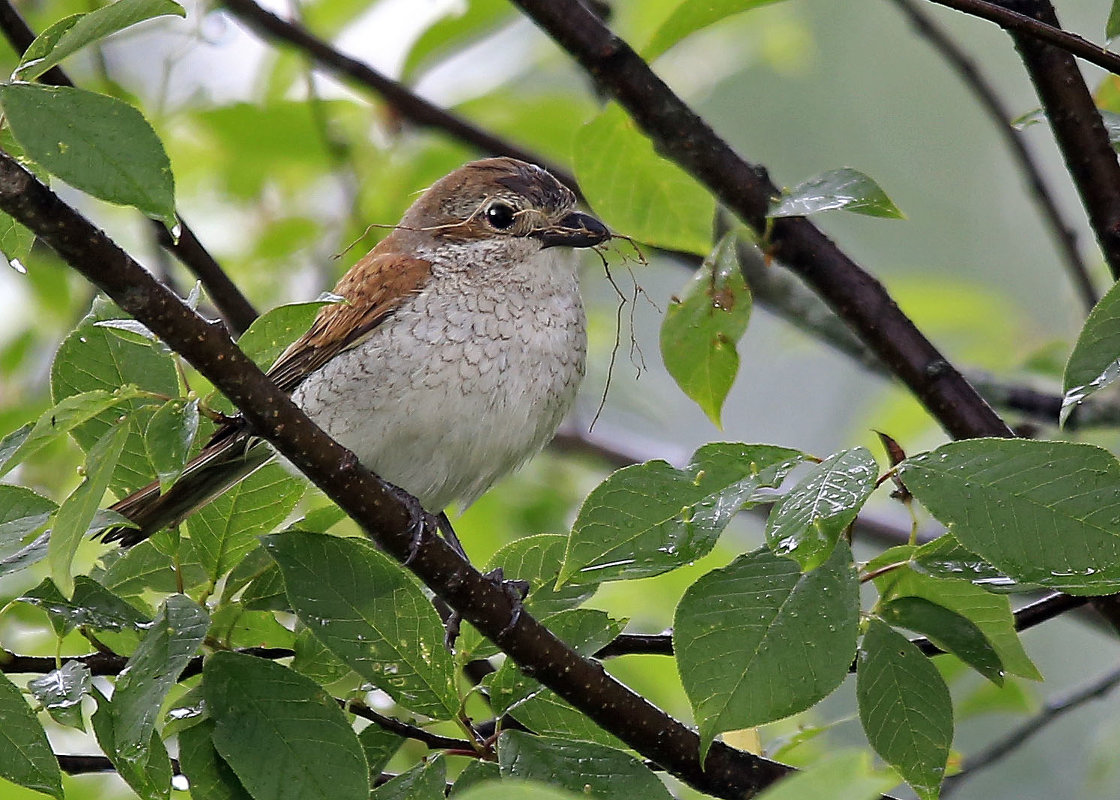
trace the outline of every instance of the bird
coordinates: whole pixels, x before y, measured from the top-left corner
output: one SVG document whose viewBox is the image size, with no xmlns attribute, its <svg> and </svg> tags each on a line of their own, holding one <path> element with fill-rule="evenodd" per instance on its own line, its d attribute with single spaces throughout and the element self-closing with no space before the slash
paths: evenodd
<svg viewBox="0 0 1120 800">
<path fill-rule="evenodd" d="M 612 238 L 608 229 L 596 216 L 576 210 L 576 195 L 542 167 L 507 156 L 469 162 L 435 182 L 409 206 L 398 225 L 340 279 L 332 292 L 342 300 L 323 306 L 308 330 L 279 356 L 266 373 L 320 428 L 354 453 L 362 465 L 415 499 L 426 513 L 440 516 L 453 502 L 468 506 L 498 480 L 544 448 L 571 407 L 586 368 L 586 321 L 577 279 L 577 249 L 595 247 Z M 132 524 L 108 529 L 102 538 L 130 547 L 185 518 L 276 456 L 239 415 L 225 422 L 164 494 L 156 481 L 110 506 Z"/>
</svg>

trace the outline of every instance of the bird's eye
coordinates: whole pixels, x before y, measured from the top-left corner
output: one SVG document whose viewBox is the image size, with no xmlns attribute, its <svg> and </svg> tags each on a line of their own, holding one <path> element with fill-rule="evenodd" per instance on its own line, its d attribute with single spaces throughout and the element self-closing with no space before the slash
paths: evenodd
<svg viewBox="0 0 1120 800">
<path fill-rule="evenodd" d="M 507 230 L 514 224 L 516 213 L 514 209 L 506 203 L 496 202 L 488 206 L 485 211 L 485 218 L 488 224 L 498 230 Z"/>
</svg>

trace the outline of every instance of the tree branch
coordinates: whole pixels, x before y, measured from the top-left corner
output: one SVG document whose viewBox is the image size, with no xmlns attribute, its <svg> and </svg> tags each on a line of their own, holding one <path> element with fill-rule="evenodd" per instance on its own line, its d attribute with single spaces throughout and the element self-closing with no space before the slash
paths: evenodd
<svg viewBox="0 0 1120 800">
<path fill-rule="evenodd" d="M 1072 227 L 1063 217 L 1060 209 L 1022 135 L 1010 123 L 1014 117 L 994 87 L 975 62 L 932 17 L 921 9 L 915 0 L 892 0 L 913 26 L 957 73 L 976 98 L 980 106 L 994 123 L 1006 146 L 1022 171 L 1043 221 L 1047 224 L 1056 247 L 1065 264 L 1067 273 L 1086 310 L 1091 310 L 1099 298 L 1090 278 L 1088 269 L 1077 248 L 1076 237 Z"/>
<path fill-rule="evenodd" d="M 941 791 L 941 798 L 948 797 L 969 777 L 980 771 L 993 765 L 1022 746 L 1047 726 L 1069 712 L 1093 700 L 1103 698 L 1120 684 L 1120 668 L 1116 668 L 1097 679 L 1061 697 L 1047 701 L 1040 712 L 1011 730 L 1006 735 L 983 750 L 964 759 L 959 772 L 946 778 Z"/>
<path fill-rule="evenodd" d="M 613 34 L 577 0 L 513 0 L 596 80 L 600 87 L 621 104 L 662 155 L 674 161 L 714 193 L 716 197 L 761 236 L 768 231 L 773 255 L 808 283 L 908 387 L 950 434 L 956 437 L 1011 436 L 1011 430 L 900 310 L 881 284 L 849 258 L 817 228 L 805 218 L 765 219 L 771 198 L 780 193 L 763 168 L 744 161 L 656 75 L 628 45 Z"/>
<path fill-rule="evenodd" d="M 1032 36 L 1012 30 L 1011 35 L 1035 87 L 1064 160 L 1088 214 L 1089 220 L 1114 279 L 1120 279 L 1120 166 L 1098 110 L 1075 60 L 1065 49 L 1041 42 Z M 1060 27 L 1056 13 L 1049 0 L 1000 0 L 1000 7 L 1019 9 L 1040 22 L 1056 29 Z"/>
<path fill-rule="evenodd" d="M 422 523 L 383 482 L 363 467 L 354 455 L 329 438 L 236 347 L 220 325 L 209 324 L 154 279 L 115 244 L 4 153 L 0 152 L 0 208 L 30 229 L 67 262 L 184 357 L 235 404 L 256 431 L 352 517 L 380 548 L 402 562 L 438 595 L 513 659 L 520 667 L 628 745 L 695 788 L 720 797 L 740 798 L 766 787 L 790 772 L 790 767 L 715 743 L 701 766 L 698 734 L 610 676 L 598 662 L 580 657 L 531 616 L 520 609 L 500 584 L 483 576 Z"/>
<path fill-rule="evenodd" d="M 257 316 L 257 312 L 245 296 L 226 274 L 216 260 L 205 248 L 181 215 L 177 215 L 180 231 L 177 241 L 160 221 L 149 220 L 159 244 L 178 259 L 204 286 L 210 299 L 235 333 L 243 333 Z M 17 54 L 22 54 L 36 36 L 9 0 L 0 0 L 0 29 Z M 75 86 L 60 66 L 55 66 L 38 78 L 44 83 L 57 86 Z"/>
<path fill-rule="evenodd" d="M 1070 53 L 1111 73 L 1120 74 L 1120 56 L 1077 35 L 1069 33 L 1056 26 L 1010 9 L 1005 4 L 998 4 L 984 0 L 931 0 L 931 2 L 995 23 L 1005 30 L 1030 37 L 1038 41 L 1049 43 Z"/>
<path fill-rule="evenodd" d="M 115 772 L 116 768 L 107 757 L 100 755 L 68 754 L 54 754 L 62 771 L 72 775 L 109 772 Z M 170 758 L 173 774 L 178 775 L 182 774 L 179 760 L 175 758 Z"/>
<path fill-rule="evenodd" d="M 1088 603 L 1091 598 L 1054 593 L 1037 601 L 1022 607 L 1014 612 L 1015 631 L 1022 632 Z M 596 652 L 595 658 L 606 658 L 636 654 L 673 655 L 672 633 L 657 634 L 622 634 Z M 910 641 L 928 657 L 946 653 L 923 636 Z M 850 671 L 857 671 L 854 661 Z"/>
<path fill-rule="evenodd" d="M 359 60 L 343 54 L 299 24 L 285 20 L 258 5 L 252 0 L 220 0 L 227 11 L 260 37 L 292 46 L 304 53 L 321 69 L 345 81 L 373 90 L 404 117 L 419 126 L 437 129 L 474 146 L 485 154 L 510 156 L 542 166 L 579 195 L 578 183 L 571 173 L 558 165 L 549 163 L 536 154 L 477 126 L 462 118 L 422 98 L 398 82 L 391 79 Z"/>
</svg>

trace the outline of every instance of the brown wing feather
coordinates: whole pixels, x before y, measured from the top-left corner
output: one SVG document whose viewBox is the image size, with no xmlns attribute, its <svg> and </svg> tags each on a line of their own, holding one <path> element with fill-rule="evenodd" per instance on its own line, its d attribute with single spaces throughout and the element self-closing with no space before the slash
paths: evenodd
<svg viewBox="0 0 1120 800">
<path fill-rule="evenodd" d="M 284 351 L 270 369 L 268 375 L 283 391 L 291 392 L 309 375 L 339 353 L 357 344 L 413 294 L 421 290 L 430 276 L 431 266 L 428 261 L 387 251 L 380 245 L 364 257 L 340 280 L 333 291 L 347 301 L 324 306 L 307 332 Z"/>
</svg>

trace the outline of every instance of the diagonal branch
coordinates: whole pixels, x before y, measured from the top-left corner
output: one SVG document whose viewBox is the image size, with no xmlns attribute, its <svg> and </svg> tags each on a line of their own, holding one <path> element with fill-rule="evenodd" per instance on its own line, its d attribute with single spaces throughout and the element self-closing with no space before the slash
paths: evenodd
<svg viewBox="0 0 1120 800">
<path fill-rule="evenodd" d="M 352 517 L 381 549 L 402 562 L 438 595 L 513 659 L 521 668 L 641 754 L 699 790 L 725 798 L 738 798 L 757 792 L 790 772 L 790 767 L 715 742 L 701 765 L 698 734 L 610 676 L 598 662 L 582 658 L 520 607 L 498 582 L 484 577 L 424 524 L 387 485 L 359 464 L 354 455 L 328 437 L 235 346 L 221 326 L 205 322 L 103 234 L 8 156 L 0 151 L 0 208 L 30 229 L 67 262 L 184 357 L 236 405 L 256 431 Z"/>
<path fill-rule="evenodd" d="M 160 245 L 179 259 L 184 265 L 205 287 L 209 297 L 235 333 L 242 333 L 257 316 L 257 311 L 198 239 L 181 215 L 177 215 L 180 230 L 178 240 L 157 220 L 149 220 Z M 0 30 L 16 52 L 22 54 L 36 36 L 9 0 L 0 0 Z M 40 77 L 41 82 L 58 86 L 75 86 L 60 66 L 55 66 Z"/>
<path fill-rule="evenodd" d="M 768 232 L 773 255 L 807 282 L 909 388 L 949 433 L 957 438 L 1012 435 L 1010 430 L 948 361 L 900 310 L 882 285 L 847 256 L 816 227 L 804 218 L 765 219 L 769 203 L 779 192 L 763 168 L 746 162 L 676 95 L 625 42 L 612 34 L 579 0 L 513 0 L 598 82 L 599 86 L 622 105 L 663 156 L 680 165 L 761 236 Z"/>
<path fill-rule="evenodd" d="M 976 98 L 980 106 L 991 119 L 1026 180 L 1041 217 L 1050 229 L 1051 237 L 1065 264 L 1068 276 L 1087 310 L 1091 310 L 1099 298 L 1090 278 L 1087 266 L 1078 251 L 1075 234 L 1072 227 L 1064 218 L 1039 166 L 1030 152 L 1022 135 L 1010 123 L 1014 116 L 1001 98 L 995 87 L 983 73 L 975 62 L 932 17 L 920 8 L 916 0 L 892 0 L 916 29 L 957 73 Z"/>
<path fill-rule="evenodd" d="M 1037 92 L 1066 165 L 1088 214 L 1090 223 L 1114 279 L 1120 278 L 1120 165 L 1098 110 L 1074 58 L 1065 50 L 1019 32 L 1012 32 L 1011 36 Z M 1050 0 L 1000 0 L 999 6 L 1019 9 L 1057 30 L 1060 24 Z"/>
<path fill-rule="evenodd" d="M 359 60 L 343 54 L 299 24 L 285 20 L 260 6 L 252 0 L 221 0 L 226 10 L 260 37 L 292 46 L 304 53 L 321 69 L 343 80 L 375 91 L 400 114 L 418 126 L 438 129 L 491 155 L 504 155 L 535 163 L 547 169 L 558 179 L 578 194 L 578 183 L 571 173 L 557 165 L 549 163 L 527 149 L 483 129 L 419 96 L 398 82 L 391 79 Z"/>
<path fill-rule="evenodd" d="M 983 750 L 964 759 L 960 772 L 947 778 L 942 788 L 942 797 L 948 797 L 959 788 L 962 782 L 976 773 L 995 764 L 1019 748 L 1050 724 L 1068 713 L 1091 701 L 1104 698 L 1120 684 L 1120 668 L 1116 668 L 1095 680 L 1063 696 L 1047 701 L 1041 711 L 1015 728 Z"/>
<path fill-rule="evenodd" d="M 1120 75 L 1120 56 L 1075 34 L 1067 32 L 1057 26 L 1005 7 L 1007 3 L 999 4 L 985 0 L 930 0 L 935 3 L 994 23 L 1008 31 L 1029 37 L 1037 41 L 1049 43 L 1105 70 Z"/>
</svg>

